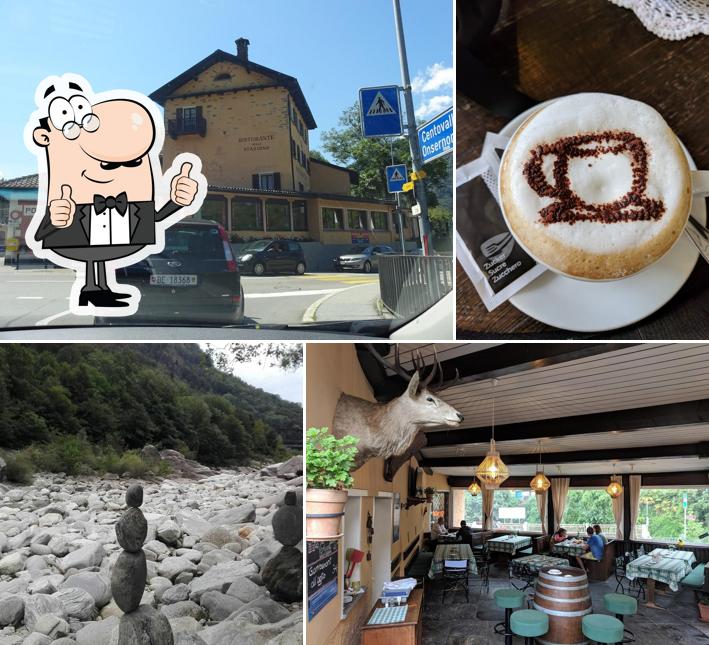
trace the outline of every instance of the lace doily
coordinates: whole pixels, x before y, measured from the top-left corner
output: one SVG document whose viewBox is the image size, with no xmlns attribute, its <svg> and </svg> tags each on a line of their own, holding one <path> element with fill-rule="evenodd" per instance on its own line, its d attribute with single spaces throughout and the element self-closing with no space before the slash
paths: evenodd
<svg viewBox="0 0 709 645">
<path fill-rule="evenodd" d="M 672 40 L 681 40 L 699 34 L 709 35 L 709 0 L 610 0 L 613 4 L 630 9 L 636 14 L 646 29 L 663 39 Z"/>
</svg>

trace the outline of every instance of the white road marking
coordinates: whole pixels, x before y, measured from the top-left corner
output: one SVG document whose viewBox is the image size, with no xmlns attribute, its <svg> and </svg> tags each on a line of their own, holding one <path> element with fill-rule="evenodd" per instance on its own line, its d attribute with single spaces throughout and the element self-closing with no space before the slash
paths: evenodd
<svg viewBox="0 0 709 645">
<path fill-rule="evenodd" d="M 268 298 L 274 298 L 286 296 L 306 296 L 326 294 L 330 294 L 344 290 L 345 289 L 321 289 L 319 290 L 309 290 L 286 292 L 256 293 L 253 294 L 245 293 L 245 299 Z"/>
<path fill-rule="evenodd" d="M 30 283 L 51 284 L 66 283 L 70 284 L 74 282 L 73 280 L 8 280 L 7 283 L 15 283 L 26 284 Z"/>
<path fill-rule="evenodd" d="M 34 300 L 40 300 L 44 298 L 43 296 L 18 296 L 17 299 Z"/>
<path fill-rule="evenodd" d="M 71 312 L 70 310 L 66 310 L 52 315 L 40 320 L 35 323 L 35 326 L 45 326 L 57 319 L 70 314 Z"/>
</svg>

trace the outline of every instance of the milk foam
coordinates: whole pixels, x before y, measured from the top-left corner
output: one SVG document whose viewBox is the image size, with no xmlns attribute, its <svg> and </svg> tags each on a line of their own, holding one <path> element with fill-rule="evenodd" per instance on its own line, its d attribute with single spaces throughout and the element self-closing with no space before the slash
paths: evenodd
<svg viewBox="0 0 709 645">
<path fill-rule="evenodd" d="M 559 99 L 536 114 L 516 138 L 508 151 L 508 177 L 511 202 L 517 205 L 516 212 L 540 234 L 553 238 L 566 245 L 591 253 L 615 253 L 638 246 L 653 239 L 669 225 L 671 218 L 666 214 L 674 213 L 683 200 L 686 185 L 683 179 L 685 161 L 679 157 L 674 135 L 661 116 L 651 107 L 640 102 L 608 94 L 585 93 Z M 634 133 L 644 141 L 648 156 L 648 173 L 645 197 L 663 201 L 666 213 L 659 220 L 607 223 L 592 221 L 563 222 L 545 225 L 540 220 L 539 211 L 556 200 L 549 197 L 540 197 L 529 185 L 523 171 L 531 150 L 540 145 L 552 143 L 561 138 L 605 131 L 626 131 Z M 570 159 L 568 176 L 573 190 L 588 203 L 601 204 L 616 200 L 630 191 L 632 180 L 630 158 L 627 153 L 616 155 L 607 153 L 598 157 Z M 552 174 L 554 157 L 544 159 L 543 169 L 548 182 L 555 185 Z"/>
</svg>

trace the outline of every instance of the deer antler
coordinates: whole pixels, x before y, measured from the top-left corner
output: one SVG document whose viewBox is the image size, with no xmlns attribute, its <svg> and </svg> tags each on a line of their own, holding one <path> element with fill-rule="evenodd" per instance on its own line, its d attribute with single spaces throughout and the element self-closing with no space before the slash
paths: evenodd
<svg viewBox="0 0 709 645">
<path fill-rule="evenodd" d="M 372 355 L 384 368 L 391 369 L 402 378 L 409 382 L 413 375 L 408 373 L 401 365 L 399 345 L 395 343 L 395 360 L 393 365 L 385 360 L 376 349 L 373 344 L 364 344 L 367 349 Z M 443 374 L 443 370 L 437 355 L 436 345 L 433 345 L 434 358 L 434 362 L 430 372 L 421 382 L 421 388 L 427 388 L 432 391 L 437 391 L 444 388 Z M 421 372 L 426 366 L 425 361 L 419 349 L 411 353 L 411 358 L 414 368 L 414 372 Z M 459 373 L 456 367 L 455 374 L 455 378 L 451 381 L 445 382 L 445 388 L 453 386 L 459 381 Z M 438 373 L 438 381 L 435 386 L 429 387 L 436 373 Z"/>
<path fill-rule="evenodd" d="M 422 381 L 422 387 L 427 387 L 432 380 L 437 370 L 440 370 L 439 380 L 442 380 L 442 370 L 440 367 L 440 363 L 438 359 L 435 345 L 433 345 L 434 357 L 434 362 L 431 370 L 427 377 Z M 420 351 L 419 354 L 420 357 Z"/>
<path fill-rule="evenodd" d="M 383 358 L 376 349 L 373 344 L 365 344 L 365 346 L 372 356 L 386 369 L 392 369 L 397 374 L 408 382 L 411 380 L 412 376 L 401 367 L 399 352 L 399 345 L 395 343 L 395 362 L 393 366 Z"/>
</svg>

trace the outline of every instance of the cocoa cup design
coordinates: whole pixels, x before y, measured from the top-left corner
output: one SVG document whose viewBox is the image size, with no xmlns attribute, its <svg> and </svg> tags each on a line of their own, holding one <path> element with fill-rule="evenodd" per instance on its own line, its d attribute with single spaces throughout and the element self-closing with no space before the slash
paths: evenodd
<svg viewBox="0 0 709 645">
<path fill-rule="evenodd" d="M 523 172 L 529 186 L 541 197 L 554 198 L 554 202 L 539 211 L 540 221 L 546 225 L 557 223 L 573 224 L 578 221 L 592 221 L 606 223 L 659 220 L 666 211 L 663 201 L 650 199 L 645 195 L 648 171 L 647 158 L 647 147 L 641 138 L 629 131 L 605 131 L 598 133 L 588 133 L 562 138 L 548 144 L 538 146 L 530 151 L 528 160 L 524 167 Z M 571 188 L 568 172 L 570 158 L 597 158 L 605 154 L 624 155 L 630 158 L 632 173 L 632 183 L 628 191 L 620 198 L 612 202 L 597 204 L 586 202 Z M 548 182 L 543 169 L 544 161 L 549 154 L 554 156 L 553 171 L 554 185 Z"/>
</svg>

